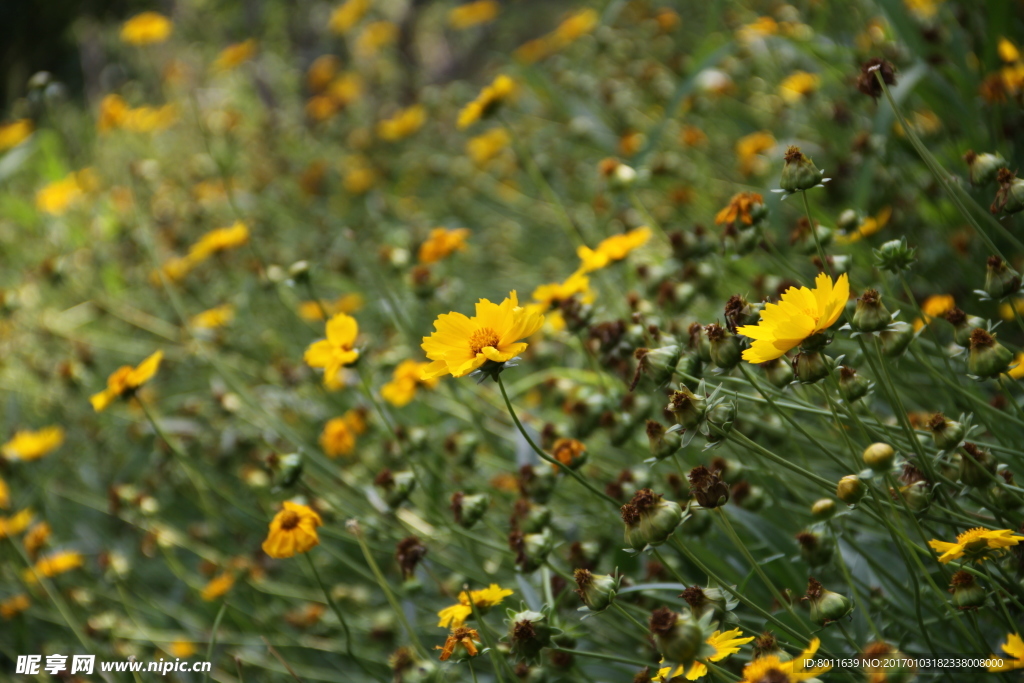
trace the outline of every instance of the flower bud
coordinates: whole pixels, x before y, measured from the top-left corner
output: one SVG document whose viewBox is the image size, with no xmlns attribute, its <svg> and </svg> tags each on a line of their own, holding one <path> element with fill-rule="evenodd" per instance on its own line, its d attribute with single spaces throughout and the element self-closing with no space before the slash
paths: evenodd
<svg viewBox="0 0 1024 683">
<path fill-rule="evenodd" d="M 688 614 L 681 614 L 666 608 L 660 608 L 651 613 L 649 628 L 658 649 L 666 662 L 688 668 L 700 654 L 704 647 L 705 635 L 696 620 Z"/>
<path fill-rule="evenodd" d="M 277 490 L 294 486 L 301 476 L 304 468 L 302 454 L 297 452 L 283 455 L 271 454 L 267 459 L 267 464 L 272 473 L 274 485 Z"/>
<path fill-rule="evenodd" d="M 913 339 L 915 334 L 912 325 L 902 321 L 898 321 L 891 324 L 889 328 L 884 330 L 879 333 L 879 337 L 882 354 L 888 357 L 897 357 L 903 354 Z"/>
<path fill-rule="evenodd" d="M 986 275 L 984 287 L 984 291 L 993 299 L 999 299 L 1017 292 L 1021 286 L 1021 277 L 1014 269 L 1010 268 L 1004 260 L 997 256 L 991 256 L 987 261 Z"/>
<path fill-rule="evenodd" d="M 759 486 L 750 484 L 748 481 L 743 480 L 736 483 L 730 491 L 730 497 L 733 503 L 744 509 L 752 512 L 756 512 L 762 509 L 767 501 L 767 496 L 763 488 Z"/>
<path fill-rule="evenodd" d="M 968 347 L 970 343 L 970 336 L 975 328 L 985 328 L 985 321 L 977 316 L 969 316 L 960 309 L 955 307 L 942 316 L 954 327 L 954 340 L 957 345 L 964 347 Z"/>
<path fill-rule="evenodd" d="M 1009 365 L 1013 358 L 1012 352 L 997 342 L 994 335 L 981 328 L 976 328 L 971 334 L 969 343 L 968 370 L 970 374 L 982 377 L 995 377 L 1007 371 Z"/>
<path fill-rule="evenodd" d="M 536 663 L 542 650 L 550 645 L 555 631 L 546 621 L 545 615 L 541 613 L 527 610 L 511 615 L 509 621 L 509 640 L 511 652 L 517 661 L 521 660 Z"/>
<path fill-rule="evenodd" d="M 802 559 L 811 567 L 824 565 L 832 558 L 835 548 L 835 542 L 833 538 L 818 531 L 805 530 L 796 535 Z"/>
<path fill-rule="evenodd" d="M 681 354 L 680 346 L 674 344 L 654 349 L 638 348 L 634 354 L 638 362 L 637 372 L 630 390 L 636 387 L 640 372 L 647 374 L 654 382 L 656 386 L 660 387 L 669 381 Z"/>
<path fill-rule="evenodd" d="M 675 367 L 675 373 L 685 385 L 694 388 L 697 386 L 697 380 L 701 375 L 701 370 L 702 362 L 698 354 L 692 351 L 685 351 L 681 356 Z"/>
<path fill-rule="evenodd" d="M 961 455 L 959 477 L 960 481 L 967 486 L 979 488 L 990 486 L 998 464 L 993 455 L 970 442 L 965 442 L 959 450 Z"/>
<path fill-rule="evenodd" d="M 867 494 L 863 483 L 859 477 L 855 475 L 847 475 L 838 482 L 835 496 L 849 506 L 855 505 Z"/>
<path fill-rule="evenodd" d="M 957 610 L 975 610 L 984 604 L 986 597 L 986 590 L 977 583 L 974 576 L 970 572 L 959 570 L 952 575 L 948 591 L 952 594 L 951 602 Z"/>
<path fill-rule="evenodd" d="M 840 619 L 851 613 L 853 609 L 851 601 L 842 595 L 825 589 L 820 582 L 811 577 L 808 583 L 808 587 L 805 599 L 810 603 L 810 620 L 821 627 Z"/>
<path fill-rule="evenodd" d="M 897 240 L 891 240 L 882 244 L 880 248 L 872 250 L 875 257 L 875 267 L 894 273 L 906 270 L 916 261 L 916 248 L 908 247 L 905 237 Z"/>
<path fill-rule="evenodd" d="M 681 434 L 677 431 L 667 432 L 664 426 L 658 422 L 651 420 L 647 420 L 646 425 L 646 431 L 651 452 L 654 457 L 659 460 L 663 459 L 672 455 L 679 450 L 681 443 Z"/>
<path fill-rule="evenodd" d="M 811 508 L 811 514 L 814 519 L 821 521 L 829 519 L 834 516 L 836 509 L 836 505 L 834 500 L 830 498 L 823 498 L 816 501 Z"/>
<path fill-rule="evenodd" d="M 1005 168 L 1000 168 L 997 172 L 996 177 L 999 187 L 993 202 L 990 206 L 991 213 L 996 214 L 1003 212 L 1009 214 L 1017 213 L 1024 209 L 1024 181 L 1017 178 L 1013 172 Z"/>
<path fill-rule="evenodd" d="M 579 469 L 587 460 L 587 453 L 585 445 L 576 439 L 560 438 L 556 440 L 551 449 L 553 458 L 567 467 L 573 470 Z M 561 470 L 557 465 L 551 464 L 555 471 Z"/>
<path fill-rule="evenodd" d="M 535 465 L 523 465 L 519 471 L 519 485 L 524 495 L 537 502 L 542 503 L 547 502 L 551 495 L 557 482 L 557 476 L 548 463 Z"/>
<path fill-rule="evenodd" d="M 895 451 L 889 444 L 883 443 L 873 443 L 864 450 L 862 454 L 862 458 L 865 464 L 874 471 L 878 473 L 882 473 L 891 470 L 895 456 Z"/>
<path fill-rule="evenodd" d="M 621 507 L 621 515 L 625 525 L 624 532 L 625 542 L 632 548 L 639 550 L 649 545 L 654 546 L 664 543 L 679 524 L 682 518 L 682 511 L 677 502 L 664 500 L 660 494 L 656 494 L 648 487 L 637 492 L 630 502 Z"/>
<path fill-rule="evenodd" d="M 1004 168 L 1006 164 L 1005 160 L 997 153 L 976 153 L 972 150 L 968 150 L 963 157 L 969 168 L 969 177 L 971 184 L 977 186 L 986 185 L 997 179 L 999 169 Z"/>
<path fill-rule="evenodd" d="M 756 638 L 752 646 L 754 659 L 772 655 L 779 656 L 783 653 L 773 632 L 765 631 Z"/>
<path fill-rule="evenodd" d="M 783 388 L 792 382 L 794 378 L 793 368 L 789 363 L 777 358 L 759 365 L 765 372 L 766 378 L 768 382 L 777 388 Z"/>
<path fill-rule="evenodd" d="M 852 403 L 864 397 L 868 392 L 871 386 L 870 381 L 858 374 L 854 369 L 844 365 L 840 367 L 839 390 L 841 397 L 848 403 Z"/>
<path fill-rule="evenodd" d="M 467 495 L 460 491 L 453 494 L 451 498 L 451 507 L 456 524 L 468 529 L 473 527 L 483 516 L 490 504 L 490 498 L 485 494 L 473 494 Z"/>
<path fill-rule="evenodd" d="M 515 530 L 509 535 L 509 546 L 516 554 L 516 564 L 523 573 L 531 573 L 543 565 L 554 545 L 554 540 L 549 528 L 544 528 L 541 533 L 529 533 L 525 534 L 521 531 Z"/>
<path fill-rule="evenodd" d="M 700 359 L 704 362 L 711 362 L 711 349 L 709 340 L 705 332 L 705 328 L 699 323 L 692 323 L 688 329 L 690 348 L 695 351 Z"/>
<path fill-rule="evenodd" d="M 935 446 L 941 450 L 948 450 L 956 447 L 961 442 L 965 435 L 966 430 L 963 424 L 946 418 L 942 413 L 935 413 L 926 424 L 926 428 L 931 432 Z"/>
<path fill-rule="evenodd" d="M 802 153 L 798 147 L 790 146 L 784 155 L 785 163 L 780 182 L 780 187 L 790 193 L 810 189 L 822 183 L 824 173 L 816 167 L 811 159 Z"/>
<path fill-rule="evenodd" d="M 579 595 L 586 607 L 595 612 L 600 612 L 610 606 L 614 599 L 619 586 L 619 578 L 608 575 L 593 574 L 585 568 L 577 568 L 573 574 L 578 587 L 575 592 Z"/>
<path fill-rule="evenodd" d="M 738 295 L 733 295 L 728 301 L 725 307 L 725 318 L 727 327 L 730 332 L 736 334 L 737 327 L 749 325 L 756 325 L 759 321 L 763 304 L 751 304 L 742 297 Z"/>
<path fill-rule="evenodd" d="M 730 401 L 721 401 L 707 412 L 707 424 L 718 429 L 710 429 L 707 438 L 709 442 L 714 443 L 718 442 L 731 432 L 736 416 L 736 406 L 734 402 Z"/>
<path fill-rule="evenodd" d="M 891 320 L 891 315 L 882 302 L 879 293 L 873 289 L 867 289 L 857 301 L 856 310 L 852 319 L 851 326 L 856 330 L 862 332 L 873 332 L 886 328 Z"/>
<path fill-rule="evenodd" d="M 729 499 L 730 491 L 728 485 L 720 479 L 717 471 L 713 472 L 704 466 L 698 466 L 690 471 L 688 478 L 691 484 L 690 492 L 703 508 L 712 509 L 725 504 Z"/>
<path fill-rule="evenodd" d="M 692 429 L 699 425 L 707 410 L 707 399 L 692 392 L 683 385 L 679 390 L 671 394 L 667 410 L 673 414 L 677 423 L 685 429 Z"/>
<path fill-rule="evenodd" d="M 738 338 L 717 324 L 711 324 L 704 328 L 710 345 L 710 351 L 711 361 L 717 366 L 725 370 L 733 368 L 740 361 L 741 353 Z"/>
<path fill-rule="evenodd" d="M 513 528 L 518 529 L 527 534 L 538 533 L 550 524 L 551 514 L 550 509 L 546 506 L 534 503 L 525 498 L 518 498 L 514 505 L 510 523 Z"/>
<path fill-rule="evenodd" d="M 694 617 L 700 619 L 709 612 L 713 612 L 717 620 L 723 618 L 734 608 L 738 601 L 734 600 L 721 589 L 716 587 L 702 588 L 695 585 L 685 589 L 680 595 L 688 604 Z"/>
<path fill-rule="evenodd" d="M 374 478 L 374 484 L 389 507 L 396 508 L 407 499 L 415 487 L 416 483 L 415 474 L 411 471 L 405 471 L 393 472 L 388 469 L 384 469 Z"/>
<path fill-rule="evenodd" d="M 898 492 L 890 488 L 890 495 L 894 501 L 898 502 L 902 501 L 911 512 L 918 513 L 925 512 L 930 505 L 932 497 L 930 485 L 925 480 L 918 480 L 899 488 Z"/>
<path fill-rule="evenodd" d="M 1018 510 L 1024 503 L 1016 492 L 1007 489 L 999 485 L 995 485 L 990 491 L 993 500 L 1002 510 Z M 1006 486 L 1015 487 L 1013 473 L 1007 469 L 997 471 L 997 476 L 1002 477 L 1005 482 Z"/>
<path fill-rule="evenodd" d="M 825 356 L 816 350 L 811 352 L 800 352 L 792 361 L 792 367 L 797 380 L 802 383 L 807 384 L 815 383 L 828 376 L 830 371 L 828 363 Z"/>
</svg>

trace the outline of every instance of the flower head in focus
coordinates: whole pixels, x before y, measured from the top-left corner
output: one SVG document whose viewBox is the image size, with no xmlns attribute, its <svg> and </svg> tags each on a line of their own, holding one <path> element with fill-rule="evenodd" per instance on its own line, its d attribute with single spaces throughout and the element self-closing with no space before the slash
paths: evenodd
<svg viewBox="0 0 1024 683">
<path fill-rule="evenodd" d="M 1004 549 L 1018 545 L 1024 537 L 1016 534 L 1010 529 L 996 530 L 981 528 L 973 528 L 958 534 L 956 542 L 952 543 L 933 539 L 927 545 L 937 552 L 942 553 L 938 558 L 941 563 L 946 563 L 964 557 L 975 562 L 979 562 L 991 557 L 990 550 L 1000 551 Z"/>
<path fill-rule="evenodd" d="M 458 597 L 458 603 L 442 610 L 438 614 L 440 620 L 437 626 L 456 628 L 463 626 L 466 620 L 472 615 L 474 606 L 479 610 L 484 613 L 492 607 L 501 604 L 505 597 L 512 595 L 514 591 L 510 589 L 503 589 L 497 584 L 492 583 L 488 588 L 475 590 L 469 592 L 461 591 Z"/>
<path fill-rule="evenodd" d="M 282 508 L 275 516 L 270 525 L 268 535 L 262 546 L 263 551 L 271 557 L 279 559 L 289 558 L 298 553 L 305 553 L 317 545 L 319 541 L 316 529 L 323 524 L 321 516 L 309 507 L 289 501 L 285 501 Z"/>
<path fill-rule="evenodd" d="M 818 675 L 831 669 L 830 665 L 808 669 L 804 665 L 817 651 L 821 641 L 817 638 L 813 638 L 806 650 L 799 655 L 787 661 L 782 661 L 778 655 L 768 654 L 755 659 L 744 667 L 742 683 L 762 683 L 766 681 L 773 683 L 795 683 L 814 678 Z"/>
<path fill-rule="evenodd" d="M 137 367 L 127 366 L 122 366 L 108 377 L 107 388 L 103 391 L 93 395 L 90 399 L 91 404 L 96 412 L 104 411 L 116 398 L 127 398 L 133 395 L 137 389 L 148 381 L 156 374 L 163 357 L 163 351 L 157 351 L 140 363 Z"/>
<path fill-rule="evenodd" d="M 754 640 L 754 637 L 742 637 L 742 629 L 733 629 L 723 632 L 717 629 L 705 642 L 715 650 L 713 654 L 705 658 L 707 662 L 718 662 L 739 651 L 741 646 Z M 671 680 L 684 674 L 684 668 L 680 666 L 673 671 L 672 667 L 661 667 L 651 680 L 657 683 Z M 708 674 L 708 669 L 705 663 L 701 661 L 695 661 L 685 672 L 686 680 L 696 680 Z"/>
</svg>

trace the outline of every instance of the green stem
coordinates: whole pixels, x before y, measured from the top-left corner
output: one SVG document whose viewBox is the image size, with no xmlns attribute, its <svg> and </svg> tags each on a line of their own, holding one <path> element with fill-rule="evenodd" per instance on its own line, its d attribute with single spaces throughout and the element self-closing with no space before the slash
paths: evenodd
<svg viewBox="0 0 1024 683">
<path fill-rule="evenodd" d="M 213 654 L 217 640 L 217 636 L 219 627 L 227 608 L 227 602 L 225 599 L 222 603 L 215 618 L 212 629 L 211 634 L 206 653 L 206 662 L 213 662 Z M 203 678 L 203 683 L 208 683 L 210 671 L 205 671 Z"/>
<path fill-rule="evenodd" d="M 800 192 L 802 198 L 805 211 L 809 224 L 809 228 L 814 240 L 819 258 L 822 263 L 822 270 L 828 272 L 829 276 L 834 279 L 834 274 L 831 266 L 827 260 L 826 254 L 821 243 L 810 209 L 809 202 L 806 190 Z"/>
<path fill-rule="evenodd" d="M 334 600 L 325 584 L 323 582 L 315 565 L 309 553 L 303 553 L 308 563 L 316 581 L 324 595 L 329 605 L 339 620 L 343 630 L 345 641 L 346 652 L 350 658 L 359 661 L 352 652 L 351 634 L 346 620 L 343 613 Z"/>
<path fill-rule="evenodd" d="M 645 634 L 649 633 L 648 627 L 644 625 L 616 602 L 612 601 L 612 607 L 614 608 L 623 616 Z"/>
</svg>

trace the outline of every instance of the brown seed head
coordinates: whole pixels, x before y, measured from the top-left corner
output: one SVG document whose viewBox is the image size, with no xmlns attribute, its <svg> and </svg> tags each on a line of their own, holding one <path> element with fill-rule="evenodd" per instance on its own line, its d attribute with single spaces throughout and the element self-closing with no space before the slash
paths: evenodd
<svg viewBox="0 0 1024 683">
<path fill-rule="evenodd" d="M 970 346 L 971 350 L 989 348 L 995 344 L 995 338 L 988 332 L 981 328 L 975 328 L 970 335 Z"/>
<path fill-rule="evenodd" d="M 650 617 L 649 624 L 650 632 L 655 635 L 667 636 L 673 629 L 678 619 L 678 614 L 669 608 L 663 607 L 653 611 Z"/>
<path fill-rule="evenodd" d="M 708 603 L 708 599 L 702 588 L 696 585 L 687 588 L 681 593 L 679 597 L 682 597 L 692 609 L 699 609 Z"/>
<path fill-rule="evenodd" d="M 787 164 L 794 163 L 799 163 L 805 158 L 798 146 L 789 146 L 785 153 L 784 159 Z"/>
<path fill-rule="evenodd" d="M 822 584 L 813 577 L 810 577 L 808 581 L 808 585 L 806 593 L 806 598 L 812 600 L 820 598 L 822 594 L 823 588 Z"/>
</svg>

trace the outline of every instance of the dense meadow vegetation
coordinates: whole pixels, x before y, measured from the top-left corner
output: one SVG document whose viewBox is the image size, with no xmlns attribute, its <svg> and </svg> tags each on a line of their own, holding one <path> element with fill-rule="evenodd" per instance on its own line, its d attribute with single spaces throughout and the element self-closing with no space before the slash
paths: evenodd
<svg viewBox="0 0 1024 683">
<path fill-rule="evenodd" d="M 0 119 L 0 680 L 526 682 L 1019 680 L 1024 658 L 1024 450 L 1024 233 L 1019 215 L 1024 208 L 1024 10 L 1015 0 L 748 1 L 618 0 L 588 2 L 366 0 L 230 2 L 178 0 L 110 22 L 80 17 L 68 29 L 80 46 L 82 78 L 73 86 L 43 71 L 22 84 Z M 83 673 L 45 656 L 91 654 L 101 661 L 212 661 L 210 673 Z M 14 673 L 22 655 L 43 655 L 40 678 Z"/>
</svg>

